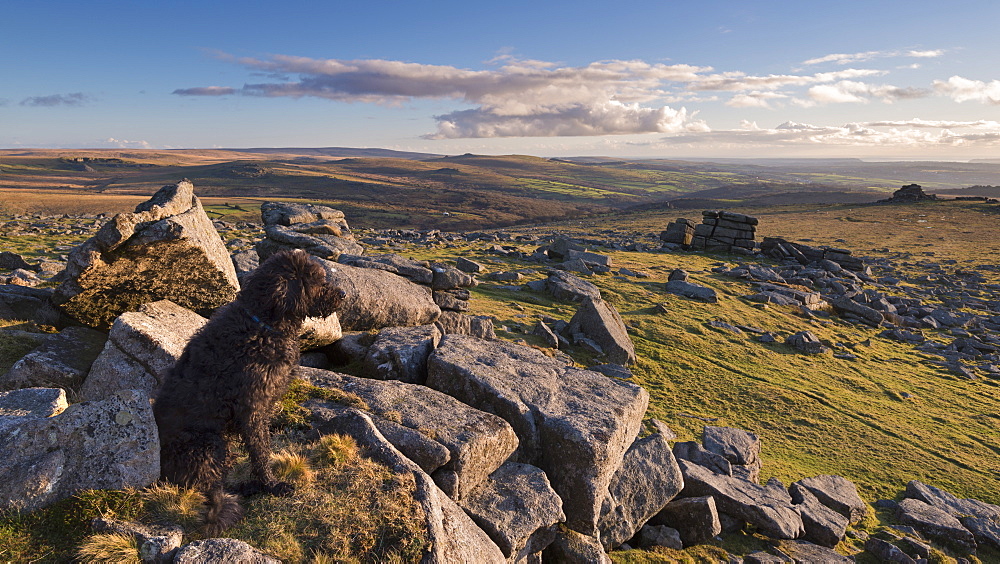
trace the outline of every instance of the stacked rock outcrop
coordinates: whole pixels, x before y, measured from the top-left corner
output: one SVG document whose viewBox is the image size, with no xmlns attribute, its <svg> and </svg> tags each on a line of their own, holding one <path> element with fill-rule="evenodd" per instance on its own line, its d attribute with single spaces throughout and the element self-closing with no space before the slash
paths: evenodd
<svg viewBox="0 0 1000 564">
<path fill-rule="evenodd" d="M 691 244 L 695 233 L 696 225 L 693 221 L 683 218 L 678 218 L 674 223 L 668 224 L 667 228 L 659 236 L 663 242 L 687 246 Z"/>
<path fill-rule="evenodd" d="M 261 205 L 261 213 L 264 224 L 265 238 L 257 243 L 256 248 L 260 261 L 281 250 L 300 248 L 317 257 L 335 261 L 343 253 L 358 255 L 363 254 L 363 248 L 355 241 L 346 221 L 343 212 L 326 206 L 277 202 L 267 202 Z"/>
<path fill-rule="evenodd" d="M 756 247 L 755 239 L 756 227 L 759 221 L 756 217 L 725 211 L 702 211 L 703 222 L 695 227 L 694 235 L 691 242 L 693 248 L 719 252 L 752 252 Z"/>
<path fill-rule="evenodd" d="M 926 194 L 920 185 L 916 184 L 903 185 L 900 189 L 895 191 L 891 198 L 880 200 L 876 203 L 909 203 L 923 201 L 934 201 L 938 199 L 936 194 Z"/>
</svg>

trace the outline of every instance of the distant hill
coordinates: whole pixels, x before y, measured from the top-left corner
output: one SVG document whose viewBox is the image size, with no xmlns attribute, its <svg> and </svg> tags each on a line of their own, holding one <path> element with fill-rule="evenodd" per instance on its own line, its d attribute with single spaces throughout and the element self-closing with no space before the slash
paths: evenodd
<svg viewBox="0 0 1000 564">
<path fill-rule="evenodd" d="M 392 158 L 422 160 L 443 157 L 439 154 L 399 151 L 376 148 L 361 148 L 327 147 L 325 148 L 257 148 L 235 149 L 223 149 L 230 151 L 248 153 L 286 155 L 313 156 L 340 157 L 349 158 L 353 157 L 370 158 Z"/>
</svg>

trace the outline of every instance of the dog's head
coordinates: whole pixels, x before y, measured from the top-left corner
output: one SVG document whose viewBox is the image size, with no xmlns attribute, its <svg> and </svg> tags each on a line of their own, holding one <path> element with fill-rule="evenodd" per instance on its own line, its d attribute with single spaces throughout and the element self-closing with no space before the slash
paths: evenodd
<svg viewBox="0 0 1000 564">
<path fill-rule="evenodd" d="M 259 268 L 246 278 L 242 292 L 244 301 L 250 301 L 246 305 L 252 309 L 265 311 L 276 321 L 280 320 L 301 321 L 308 317 L 326 317 L 338 310 L 346 296 L 345 292 L 329 283 L 327 279 L 327 272 L 319 262 L 304 251 L 297 249 L 274 254 L 261 264 Z"/>
</svg>

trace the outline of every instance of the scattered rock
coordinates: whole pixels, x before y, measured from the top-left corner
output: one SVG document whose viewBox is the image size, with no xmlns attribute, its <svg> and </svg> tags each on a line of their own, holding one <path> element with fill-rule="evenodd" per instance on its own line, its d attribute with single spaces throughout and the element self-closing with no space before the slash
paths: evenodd
<svg viewBox="0 0 1000 564">
<path fill-rule="evenodd" d="M 571 320 L 569 329 L 571 333 L 581 333 L 596 343 L 612 362 L 623 365 L 634 364 L 636 360 L 634 347 L 621 316 L 614 307 L 600 299 L 585 299 Z"/>
<path fill-rule="evenodd" d="M 721 533 L 722 529 L 715 500 L 712 496 L 697 497 L 677 499 L 672 501 L 650 520 L 650 524 L 657 525 L 665 525 L 677 530 L 685 547 L 705 543 Z"/>
<path fill-rule="evenodd" d="M 104 333 L 84 327 L 67 327 L 56 336 L 47 339 L 40 346 L 17 361 L 6 374 L 0 377 L 0 389 L 4 388 L 9 389 L 31 387 L 67 388 L 77 389 L 83 381 L 92 364 L 103 348 L 107 337 Z"/>
<path fill-rule="evenodd" d="M 714 289 L 692 283 L 682 280 L 677 279 L 667 282 L 665 288 L 667 292 L 707 303 L 718 303 L 718 295 Z"/>
<path fill-rule="evenodd" d="M 907 498 L 899 502 L 896 514 L 897 520 L 904 525 L 910 525 L 921 531 L 928 537 L 943 544 L 967 551 L 975 551 L 976 545 L 974 537 L 956 518 L 944 511 L 917 499 Z"/>
<path fill-rule="evenodd" d="M 812 355 L 829 353 L 831 349 L 825 346 L 820 339 L 809 331 L 802 331 L 793 334 L 786 338 L 785 343 L 790 346 L 803 353 Z"/>
</svg>

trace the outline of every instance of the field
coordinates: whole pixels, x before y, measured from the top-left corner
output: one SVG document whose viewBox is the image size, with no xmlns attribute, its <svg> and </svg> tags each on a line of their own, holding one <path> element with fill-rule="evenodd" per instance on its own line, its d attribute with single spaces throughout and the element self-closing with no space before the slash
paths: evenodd
<svg viewBox="0 0 1000 564">
<path fill-rule="evenodd" d="M 751 283 L 717 275 L 710 270 L 720 265 L 736 266 L 740 257 L 688 252 L 617 252 L 595 244 L 593 249 L 611 255 L 615 267 L 648 273 L 648 279 L 599 274 L 591 279 L 621 313 L 639 355 L 633 378 L 651 393 L 649 416 L 665 421 L 684 440 L 698 440 L 704 424 L 740 427 L 760 435 L 763 445 L 763 479 L 774 476 L 786 484 L 817 474 L 840 474 L 855 482 L 866 502 L 899 497 L 907 481 L 917 479 L 956 494 L 1000 505 L 1000 378 L 963 379 L 932 363 L 933 359 L 908 345 L 878 337 L 879 329 L 848 323 L 835 316 L 806 319 L 797 308 L 757 305 L 740 297 L 753 292 Z M 631 205 L 636 201 L 657 202 L 651 194 L 674 193 L 686 182 L 679 173 L 596 167 L 580 164 L 588 173 L 559 180 L 569 164 L 526 162 L 524 158 L 457 157 L 428 162 L 353 160 L 324 162 L 282 177 L 294 194 L 255 185 L 256 180 L 200 181 L 185 167 L 212 216 L 230 221 L 256 220 L 258 202 L 276 197 L 337 205 L 360 237 L 377 227 L 422 226 L 427 212 L 409 208 L 409 199 L 388 204 L 361 184 L 369 183 L 419 195 L 461 193 L 467 199 L 450 207 L 461 220 L 438 215 L 433 227 L 446 229 L 491 217 L 486 226 L 518 221 L 507 233 L 539 235 L 565 234 L 588 240 L 633 240 L 653 244 L 665 225 L 681 215 L 699 222 L 701 210 L 643 209 Z M 729 208 L 760 217 L 760 235 L 852 249 L 856 255 L 892 259 L 903 274 L 919 276 L 928 262 L 960 268 L 1000 264 L 1000 205 L 974 202 L 933 202 L 903 205 L 824 204 Z M 0 213 L 109 213 L 129 209 L 172 175 L 166 171 L 137 183 L 109 184 L 100 189 L 79 184 L 47 189 L 5 185 Z M 538 293 L 486 281 L 473 290 L 472 314 L 494 316 L 501 337 L 541 344 L 528 333 L 542 315 L 568 321 L 576 308 Z M 410 246 L 394 251 L 414 258 L 451 261 L 460 256 L 483 262 L 493 271 L 522 269 L 529 280 L 545 277 L 545 265 L 496 255 L 490 242 L 438 246 Z M 705 325 L 714 319 L 786 335 L 806 329 L 858 357 L 854 360 L 799 355 L 783 344 L 758 344 L 749 333 L 736 334 Z M 64 255 L 52 249 L 84 240 L 90 233 L 48 235 L 5 235 L 0 244 L 30 259 Z M 703 304 L 668 294 L 662 289 L 668 273 L 684 267 L 696 282 L 715 288 L 721 296 L 719 304 Z M 357 184 L 352 199 L 329 197 L 328 191 L 309 192 L 317 174 L 325 187 L 342 181 Z M 440 175 L 468 177 L 471 185 L 505 186 L 480 193 L 457 188 Z M 531 218 L 569 216 L 564 200 L 578 213 L 601 212 L 566 221 L 526 224 Z M 530 201 L 541 216 L 530 216 L 520 208 L 503 209 L 518 198 Z M 584 367 L 595 360 L 582 350 L 567 351 Z M 207 175 L 232 164 L 198 164 Z M 982 271 L 992 284 L 1000 284 L 997 271 Z M 419 188 L 399 180 L 404 176 L 427 183 Z M 6 158 L 0 162 L 5 177 L 14 174 Z M 615 557 L 622 562 L 647 561 L 633 555 Z M 1000 556 L 985 549 L 979 556 L 986 561 Z M 889 523 L 891 516 L 879 512 L 879 523 Z M 592 209 L 580 201 L 605 201 Z M 261 234 L 247 227 L 246 238 Z M 932 339 L 943 340 L 944 335 L 928 332 Z"/>
</svg>

